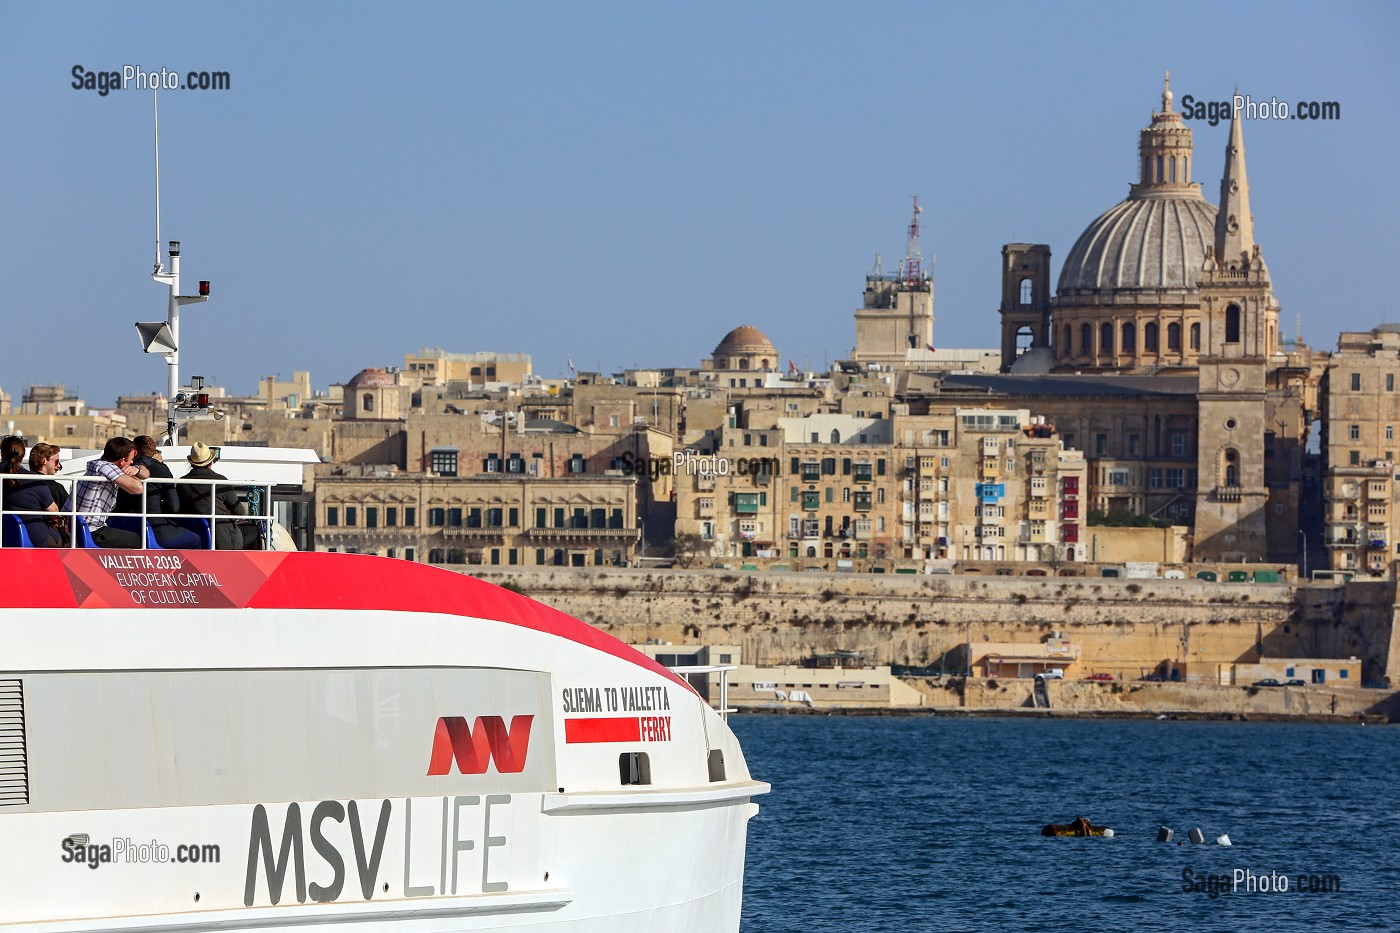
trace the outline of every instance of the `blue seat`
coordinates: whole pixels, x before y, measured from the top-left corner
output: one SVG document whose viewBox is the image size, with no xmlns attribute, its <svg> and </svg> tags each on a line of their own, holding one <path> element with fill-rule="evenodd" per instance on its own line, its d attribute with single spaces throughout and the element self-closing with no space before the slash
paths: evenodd
<svg viewBox="0 0 1400 933">
<path fill-rule="evenodd" d="M 9 548 L 19 547 L 30 548 L 34 546 L 28 533 L 26 525 L 20 516 L 6 513 L 3 517 L 3 546 Z"/>
<path fill-rule="evenodd" d="M 169 519 L 174 523 L 197 534 L 200 539 L 200 547 L 207 550 L 213 548 L 213 536 L 209 519 L 188 517 L 184 518 L 177 517 Z"/>
<path fill-rule="evenodd" d="M 134 516 L 113 516 L 108 519 L 107 524 L 115 529 L 128 531 L 134 533 L 140 533 L 141 518 Z M 153 528 L 148 520 L 146 524 L 145 549 L 163 549 L 156 539 Z"/>
<path fill-rule="evenodd" d="M 87 522 L 85 516 L 79 514 L 75 516 L 75 528 L 74 541 L 76 546 L 86 548 L 97 548 L 98 546 L 93 539 Z"/>
</svg>

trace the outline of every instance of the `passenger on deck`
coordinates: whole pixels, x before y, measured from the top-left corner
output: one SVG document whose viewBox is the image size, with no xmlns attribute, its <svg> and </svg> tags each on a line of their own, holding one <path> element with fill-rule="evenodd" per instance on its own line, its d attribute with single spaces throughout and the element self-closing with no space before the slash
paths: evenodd
<svg viewBox="0 0 1400 933">
<path fill-rule="evenodd" d="M 3 505 L 8 512 L 55 513 L 51 515 L 29 514 L 17 516 L 23 521 L 31 543 L 37 547 L 59 547 L 65 543 L 58 529 L 54 524 L 57 519 L 58 506 L 54 501 L 47 482 L 39 479 L 6 477 L 3 484 Z M 0 466 L 5 474 L 23 474 L 26 478 L 34 475 L 32 471 L 21 466 L 24 447 L 22 439 L 11 436 L 0 442 Z"/>
<path fill-rule="evenodd" d="M 246 509 L 237 490 L 226 488 L 221 490 L 215 483 L 181 484 L 178 489 L 181 513 L 208 517 L 212 515 L 219 517 L 214 522 L 214 540 L 217 549 L 258 549 L 258 529 L 255 523 L 240 523 L 236 519 L 223 517 L 246 514 Z M 182 479 L 222 480 L 226 482 L 227 477 L 211 469 L 216 457 L 212 450 L 203 442 L 196 442 L 191 448 L 187 458 L 192 468 Z"/>
<path fill-rule="evenodd" d="M 0 472 L 7 473 L 21 473 L 25 450 L 25 444 L 23 438 L 15 435 L 6 435 L 0 443 Z"/>
<path fill-rule="evenodd" d="M 41 442 L 31 448 L 29 459 L 30 470 L 35 473 L 51 476 L 55 475 L 61 466 L 61 448 L 51 444 Z M 47 484 L 52 498 L 60 511 L 65 511 L 70 494 L 70 487 L 56 480 L 48 480 Z"/>
<path fill-rule="evenodd" d="M 166 518 L 157 517 L 163 514 L 175 514 L 181 512 L 180 501 L 170 469 L 165 463 L 153 437 L 142 435 L 133 440 L 136 450 L 135 464 L 146 468 L 151 479 L 146 484 L 144 502 L 149 524 L 159 546 L 169 549 L 199 549 L 203 543 L 200 535 Z M 115 511 L 140 515 L 144 497 L 123 490 L 118 494 Z M 159 482 L 163 479 L 172 481 L 168 483 Z"/>
<path fill-rule="evenodd" d="M 106 482 L 80 481 L 77 485 L 77 512 L 86 516 L 86 520 L 94 542 L 100 548 L 141 548 L 144 539 L 138 532 L 108 527 L 108 513 L 113 512 L 118 493 L 122 491 L 138 494 L 143 490 L 142 480 L 150 476 L 147 469 L 134 463 L 136 454 L 133 442 L 124 436 L 107 440 L 102 457 L 88 462 L 85 476 L 101 476 Z"/>
</svg>

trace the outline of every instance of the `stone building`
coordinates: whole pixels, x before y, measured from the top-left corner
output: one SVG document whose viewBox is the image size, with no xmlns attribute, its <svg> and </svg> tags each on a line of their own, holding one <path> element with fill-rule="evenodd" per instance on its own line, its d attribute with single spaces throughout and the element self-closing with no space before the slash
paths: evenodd
<svg viewBox="0 0 1400 933">
<path fill-rule="evenodd" d="M 636 477 L 575 474 L 547 479 L 505 475 L 446 476 L 434 474 L 403 475 L 393 472 L 337 467 L 316 478 L 317 549 L 371 554 L 439 564 L 550 566 L 626 566 L 632 559 L 639 539 L 636 506 Z"/>
<path fill-rule="evenodd" d="M 1331 356 L 1323 383 L 1324 429 L 1322 436 L 1323 463 L 1324 541 L 1331 569 L 1385 572 L 1391 561 L 1400 556 L 1399 528 L 1394 526 L 1399 489 L 1395 481 L 1396 430 L 1400 423 L 1400 325 L 1382 325 L 1369 332 L 1345 332 L 1340 335 L 1337 352 Z"/>
</svg>

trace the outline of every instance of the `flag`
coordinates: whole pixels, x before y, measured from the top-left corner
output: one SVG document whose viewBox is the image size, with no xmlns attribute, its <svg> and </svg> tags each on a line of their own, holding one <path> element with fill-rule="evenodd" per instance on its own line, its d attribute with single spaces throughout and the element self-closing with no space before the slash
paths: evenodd
<svg viewBox="0 0 1400 933">
<path fill-rule="evenodd" d="M 935 347 L 931 344 L 927 344 L 927 350 L 931 353 L 935 352 Z"/>
<path fill-rule="evenodd" d="M 569 371 L 575 375 L 577 375 L 577 371 L 574 366 L 571 357 L 566 357 Z"/>
<path fill-rule="evenodd" d="M 798 375 L 799 371 L 797 366 L 794 361 L 790 358 L 788 361 L 788 365 L 789 373 L 793 375 Z"/>
</svg>

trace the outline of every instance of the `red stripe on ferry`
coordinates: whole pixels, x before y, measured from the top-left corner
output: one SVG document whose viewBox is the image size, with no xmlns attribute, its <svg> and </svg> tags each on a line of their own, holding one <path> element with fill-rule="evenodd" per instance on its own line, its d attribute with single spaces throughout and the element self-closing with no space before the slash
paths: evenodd
<svg viewBox="0 0 1400 933">
<path fill-rule="evenodd" d="M 613 718 L 574 718 L 565 720 L 565 737 L 567 743 L 640 742 L 641 733 L 639 717 L 615 717 Z"/>
<path fill-rule="evenodd" d="M 132 608 L 141 609 L 266 608 L 394 610 L 485 618 L 561 637 L 645 668 L 693 693 L 690 683 L 628 645 L 558 610 L 471 577 L 407 561 L 321 552 L 148 551 L 0 548 L 0 577 L 9 582 L 0 589 L 0 608 Z"/>
</svg>

